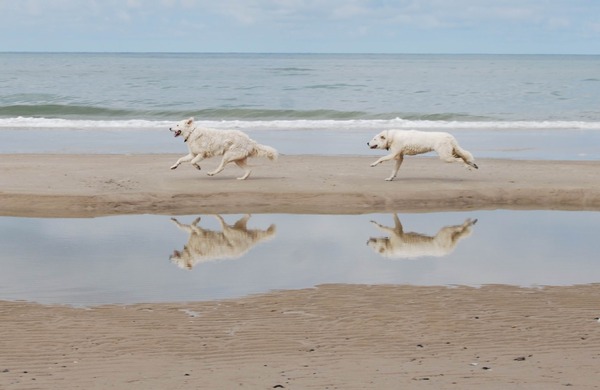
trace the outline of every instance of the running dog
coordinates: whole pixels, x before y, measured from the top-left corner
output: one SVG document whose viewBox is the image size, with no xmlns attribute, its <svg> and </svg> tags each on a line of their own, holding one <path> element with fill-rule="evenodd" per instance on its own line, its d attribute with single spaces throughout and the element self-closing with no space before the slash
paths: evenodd
<svg viewBox="0 0 600 390">
<path fill-rule="evenodd" d="M 236 130 L 220 130 L 197 127 L 194 123 L 194 118 L 190 118 L 179 122 L 169 130 L 177 137 L 182 136 L 184 140 L 188 145 L 189 153 L 177 160 L 171 169 L 176 169 L 182 162 L 189 162 L 195 167 L 200 170 L 199 162 L 204 159 L 219 155 L 223 156 L 219 166 L 213 171 L 208 173 L 209 176 L 213 176 L 222 171 L 226 164 L 233 162 L 246 172 L 237 180 L 244 180 L 249 177 L 251 171 L 247 166 L 247 159 L 250 157 L 265 157 L 271 160 L 276 160 L 278 156 L 278 152 L 272 147 L 259 144 L 250 138 L 243 132 Z"/>
<path fill-rule="evenodd" d="M 444 132 L 428 132 L 412 130 L 385 130 L 376 135 L 367 145 L 372 149 L 384 149 L 390 151 L 389 154 L 380 158 L 370 165 L 374 167 L 383 162 L 390 160 L 395 160 L 395 165 L 390 176 L 385 180 L 390 181 L 394 179 L 403 161 L 405 155 L 415 155 L 429 152 L 436 151 L 441 159 L 447 162 L 463 162 L 468 166 L 477 169 L 479 168 L 475 163 L 472 154 L 460 147 L 457 141 L 451 134 Z"/>
</svg>

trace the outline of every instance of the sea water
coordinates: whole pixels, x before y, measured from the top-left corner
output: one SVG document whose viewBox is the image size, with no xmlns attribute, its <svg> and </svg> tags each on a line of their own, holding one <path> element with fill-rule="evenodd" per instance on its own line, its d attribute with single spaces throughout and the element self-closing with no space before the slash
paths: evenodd
<svg viewBox="0 0 600 390">
<path fill-rule="evenodd" d="M 414 214 L 316 215 L 260 214 L 249 217 L 242 215 L 189 215 L 176 217 L 178 224 L 169 217 L 153 215 L 117 216 L 88 219 L 47 219 L 0 217 L 0 300 L 25 300 L 48 304 L 65 304 L 81 306 L 118 303 L 179 302 L 237 298 L 270 291 L 309 288 L 328 283 L 363 284 L 466 286 L 501 284 L 526 287 L 555 286 L 600 283 L 600 243 L 596 237 L 600 227 L 600 212 L 528 211 L 504 211 L 500 210 Z"/>
<path fill-rule="evenodd" d="M 533 55 L 266 54 L 139 53 L 0 53 L 0 153 L 185 153 L 184 145 L 171 137 L 167 130 L 175 121 L 192 116 L 203 126 L 241 129 L 261 142 L 277 147 L 282 154 L 374 154 L 364 146 L 374 133 L 391 128 L 451 131 L 462 145 L 479 157 L 585 160 L 597 160 L 600 153 L 600 56 Z"/>
</svg>

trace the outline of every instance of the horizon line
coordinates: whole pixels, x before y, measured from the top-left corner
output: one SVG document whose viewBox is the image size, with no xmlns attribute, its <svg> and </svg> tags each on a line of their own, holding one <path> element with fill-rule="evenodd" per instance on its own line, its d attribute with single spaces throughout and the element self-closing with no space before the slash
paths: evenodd
<svg viewBox="0 0 600 390">
<path fill-rule="evenodd" d="M 599 56 L 600 53 L 595 54 L 571 53 L 506 53 L 484 52 L 311 52 L 307 51 L 289 52 L 278 52 L 258 51 L 254 52 L 236 51 L 81 51 L 71 50 L 59 51 L 37 50 L 8 50 L 4 51 L 0 51 L 1 54 L 202 54 L 213 55 L 217 54 L 224 55 L 450 55 L 473 56 L 484 56 L 488 55 L 493 56 L 586 56 Z"/>
</svg>

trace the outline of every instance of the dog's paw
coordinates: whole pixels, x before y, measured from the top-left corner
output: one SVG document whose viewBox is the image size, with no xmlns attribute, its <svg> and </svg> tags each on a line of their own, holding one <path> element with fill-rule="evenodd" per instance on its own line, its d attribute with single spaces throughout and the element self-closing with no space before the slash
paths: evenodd
<svg viewBox="0 0 600 390">
<path fill-rule="evenodd" d="M 371 164 L 370 163 L 370 167 L 375 167 L 379 164 L 376 162 Z"/>
<path fill-rule="evenodd" d="M 197 170 L 201 170 L 201 169 L 200 165 L 194 164 L 193 165 Z"/>
<path fill-rule="evenodd" d="M 389 177 L 384 180 L 386 181 L 393 181 L 394 177 Z"/>
<path fill-rule="evenodd" d="M 173 170 L 177 168 L 178 166 L 179 165 L 174 165 L 169 168 L 172 170 Z"/>
</svg>

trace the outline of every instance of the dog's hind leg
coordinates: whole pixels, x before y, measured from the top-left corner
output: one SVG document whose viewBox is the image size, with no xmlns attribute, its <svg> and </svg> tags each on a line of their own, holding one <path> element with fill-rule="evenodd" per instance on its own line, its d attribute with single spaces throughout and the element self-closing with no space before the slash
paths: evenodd
<svg viewBox="0 0 600 390">
<path fill-rule="evenodd" d="M 224 219 L 223 219 L 221 215 L 217 214 L 215 214 L 214 217 L 219 221 L 221 228 L 221 230 L 225 230 L 227 226 L 227 224 Z"/>
<path fill-rule="evenodd" d="M 198 228 L 197 224 L 201 221 L 201 217 L 197 217 L 192 223 L 188 225 L 180 223 L 176 218 L 171 218 L 172 221 L 176 224 L 179 229 L 189 234 L 197 233 L 199 228 Z"/>
<path fill-rule="evenodd" d="M 236 178 L 239 180 L 243 180 L 247 179 L 250 175 L 252 170 L 247 167 L 247 159 L 245 158 L 240 160 L 235 160 L 234 163 L 240 168 L 245 170 L 245 172 L 243 176 Z"/>
<path fill-rule="evenodd" d="M 229 157 L 227 153 L 226 153 L 221 160 L 221 161 L 217 168 L 213 171 L 208 173 L 209 176 L 213 176 L 219 173 L 224 170 L 225 165 L 231 162 L 232 161 Z"/>
<path fill-rule="evenodd" d="M 459 162 L 463 162 L 463 160 L 460 155 L 456 153 L 455 148 L 451 145 L 445 145 L 435 150 L 438 154 L 440 159 L 448 163 Z"/>
<path fill-rule="evenodd" d="M 456 148 L 455 150 L 455 154 L 459 156 L 465 164 L 473 168 L 478 169 L 477 163 L 476 165 L 473 158 L 473 157 L 470 153 L 465 150 L 460 148 Z"/>
<path fill-rule="evenodd" d="M 473 168 L 478 169 L 478 165 L 473 162 L 466 160 L 464 160 L 464 163 Z"/>
<path fill-rule="evenodd" d="M 446 162 L 461 162 L 478 170 L 478 166 L 473 162 L 473 156 L 467 151 L 463 149 L 456 143 L 452 145 L 446 145 L 437 149 L 440 159 Z"/>
<path fill-rule="evenodd" d="M 223 157 L 218 167 L 213 171 L 208 173 L 209 176 L 213 176 L 220 172 L 224 170 L 225 165 L 232 162 L 236 162 L 240 160 L 245 160 L 246 156 L 241 153 L 231 152 L 226 152 Z M 249 172 L 246 172 L 246 175 L 241 177 L 240 179 L 245 179 L 249 174 Z"/>
<path fill-rule="evenodd" d="M 467 165 L 473 168 L 478 169 L 478 167 L 475 163 L 473 157 L 471 153 L 463 149 L 456 145 L 453 151 L 454 156 L 459 158 L 460 159 Z"/>
<path fill-rule="evenodd" d="M 251 216 L 250 214 L 245 214 L 244 216 L 237 221 L 235 223 L 233 226 L 235 229 L 240 230 L 247 230 L 247 223 Z"/>
<path fill-rule="evenodd" d="M 399 235 L 403 234 L 403 227 L 397 215 L 398 214 L 393 214 L 394 223 L 394 227 L 388 227 L 381 224 L 373 220 L 371 222 L 384 232 L 390 234 L 394 234 Z"/>
<path fill-rule="evenodd" d="M 395 230 L 398 234 L 402 234 L 403 232 L 403 226 L 397 214 L 393 214 L 393 218 L 395 226 Z"/>
</svg>

